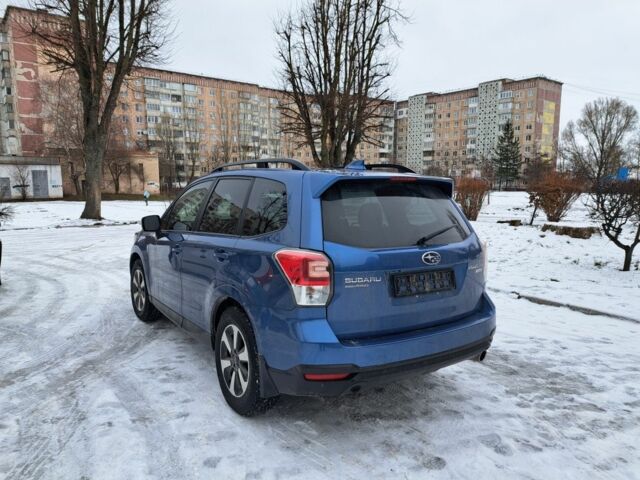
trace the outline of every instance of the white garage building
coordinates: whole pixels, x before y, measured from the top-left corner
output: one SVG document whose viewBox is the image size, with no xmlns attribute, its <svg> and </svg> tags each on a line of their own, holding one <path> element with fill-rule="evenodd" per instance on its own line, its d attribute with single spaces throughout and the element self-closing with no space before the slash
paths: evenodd
<svg viewBox="0 0 640 480">
<path fill-rule="evenodd" d="M 0 156 L 0 199 L 9 199 L 18 200 L 22 198 L 22 190 L 26 190 L 26 197 L 32 199 L 50 199 L 63 197 L 62 174 L 59 159 L 17 156 Z"/>
</svg>

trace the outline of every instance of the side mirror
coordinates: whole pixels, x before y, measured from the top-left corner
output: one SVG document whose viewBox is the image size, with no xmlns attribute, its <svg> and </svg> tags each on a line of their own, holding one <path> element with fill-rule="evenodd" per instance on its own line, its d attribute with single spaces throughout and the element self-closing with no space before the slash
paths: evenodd
<svg viewBox="0 0 640 480">
<path fill-rule="evenodd" d="M 151 216 L 146 216 L 142 218 L 141 222 L 143 231 L 148 232 L 156 232 L 160 231 L 160 227 L 161 221 L 160 217 L 157 215 L 149 215 Z"/>
</svg>

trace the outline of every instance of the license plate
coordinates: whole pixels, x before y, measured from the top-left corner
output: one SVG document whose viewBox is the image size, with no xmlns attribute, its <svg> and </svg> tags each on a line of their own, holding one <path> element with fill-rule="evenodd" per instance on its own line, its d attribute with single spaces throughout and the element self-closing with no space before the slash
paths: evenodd
<svg viewBox="0 0 640 480">
<path fill-rule="evenodd" d="M 454 272 L 451 270 L 440 270 L 438 271 L 427 271 L 404 274 L 397 274 L 392 276 L 394 296 L 400 297 L 431 293 L 451 290 L 455 288 L 455 283 Z"/>
</svg>

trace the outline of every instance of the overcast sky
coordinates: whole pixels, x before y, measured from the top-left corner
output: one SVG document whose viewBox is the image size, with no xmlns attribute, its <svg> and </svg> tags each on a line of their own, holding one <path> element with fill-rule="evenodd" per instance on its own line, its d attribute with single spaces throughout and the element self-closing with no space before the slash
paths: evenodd
<svg viewBox="0 0 640 480">
<path fill-rule="evenodd" d="M 399 99 L 429 91 L 443 91 L 473 86 L 480 82 L 503 77 L 518 78 L 540 74 L 564 82 L 562 98 L 562 125 L 578 116 L 584 103 L 600 96 L 618 96 L 640 108 L 640 0 L 438 0 L 402 0 L 402 8 L 412 18 L 409 24 L 399 26 L 398 31 L 402 44 L 397 53 L 397 68 L 390 82 L 395 97 Z M 275 48 L 273 22 L 280 12 L 287 11 L 300 3 L 296 0 L 174 0 L 173 13 L 177 23 L 171 58 L 164 67 L 186 72 L 257 83 L 264 86 L 277 87 Z M 1 0 L 0 5 L 26 3 Z"/>
</svg>

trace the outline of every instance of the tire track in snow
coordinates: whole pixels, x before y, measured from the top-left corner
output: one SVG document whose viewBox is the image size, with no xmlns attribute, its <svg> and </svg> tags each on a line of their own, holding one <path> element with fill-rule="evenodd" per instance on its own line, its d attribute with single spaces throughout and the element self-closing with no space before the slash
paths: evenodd
<svg viewBox="0 0 640 480">
<path fill-rule="evenodd" d="M 88 337 L 93 334 L 100 333 L 100 328 L 104 323 L 104 315 L 100 315 L 100 321 L 86 329 L 76 332 L 70 338 L 57 340 L 58 331 L 51 333 L 45 328 L 30 328 L 35 335 L 28 339 L 27 344 L 38 346 L 29 350 L 33 351 L 41 351 L 28 361 L 20 365 L 18 369 L 4 374 L 9 375 L 30 370 L 42 372 L 50 368 L 51 364 L 50 360 L 65 357 L 68 351 L 78 346 L 78 337 Z M 67 287 L 63 287 L 52 296 L 52 300 L 35 314 L 31 316 L 31 323 L 41 324 L 43 316 L 49 317 L 54 311 L 57 315 L 65 311 L 69 303 L 69 295 Z M 72 308 L 60 318 L 61 324 L 66 326 L 69 321 L 92 308 L 91 297 L 83 298 L 75 295 L 71 297 L 76 301 Z M 51 262 L 34 262 L 45 268 L 39 278 L 45 282 L 50 282 L 57 285 L 65 285 L 61 282 L 53 278 L 51 271 L 59 267 Z M 108 277 L 101 275 L 93 292 L 98 298 L 105 281 Z M 34 296 L 38 296 L 39 290 Z M 77 302 L 78 298 L 83 301 Z M 65 293 L 60 293 L 61 289 Z M 58 303 L 62 301 L 62 306 Z M 42 368 L 37 369 L 38 365 Z"/>
<path fill-rule="evenodd" d="M 167 422 L 154 422 L 149 426 L 142 422 L 136 422 L 136 429 L 142 436 L 146 444 L 145 451 L 149 454 L 145 460 L 147 468 L 151 471 L 154 478 L 166 478 L 170 479 L 181 478 L 192 478 L 194 472 L 189 472 L 186 465 L 176 451 L 176 447 L 179 443 L 175 437 L 174 431 Z M 112 387 L 117 398 L 132 419 L 149 417 L 154 419 L 159 417 L 159 413 L 153 409 L 153 404 L 134 383 L 122 375 L 108 375 L 107 383 Z"/>
</svg>

